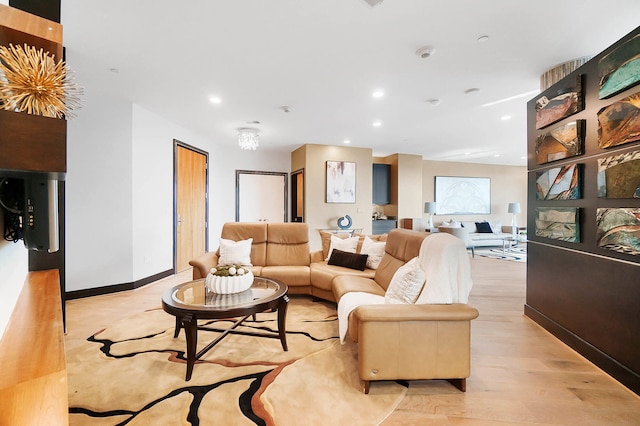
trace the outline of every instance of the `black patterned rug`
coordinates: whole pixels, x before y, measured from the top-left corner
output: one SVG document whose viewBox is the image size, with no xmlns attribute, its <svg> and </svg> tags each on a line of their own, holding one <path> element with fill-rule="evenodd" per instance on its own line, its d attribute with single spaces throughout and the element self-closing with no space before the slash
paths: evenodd
<svg viewBox="0 0 640 426">
<path fill-rule="evenodd" d="M 175 319 L 160 308 L 144 312 L 120 321 L 88 338 L 85 345 L 67 351 L 70 425 L 208 425 L 212 424 L 249 425 L 285 425 L 378 424 L 392 412 L 406 393 L 406 388 L 395 382 L 377 382 L 372 384 L 370 395 L 363 394 L 356 368 L 356 344 L 339 345 L 336 312 L 333 306 L 304 297 L 295 297 L 290 301 L 287 316 L 287 338 L 289 351 L 283 351 L 279 340 L 252 336 L 252 332 L 277 329 L 276 313 L 258 314 L 256 322 L 248 320 L 235 333 L 228 336 L 196 363 L 191 381 L 185 381 L 186 368 L 184 330 L 177 338 L 173 338 Z M 198 350 L 214 339 L 218 333 L 200 330 L 198 334 Z M 209 322 L 225 329 L 234 320 Z"/>
<path fill-rule="evenodd" d="M 500 247 L 496 247 L 478 248 L 475 249 L 475 254 L 479 256 L 498 259 L 507 260 L 518 262 L 527 262 L 527 246 L 523 243 L 519 243 L 517 246 L 511 247 L 504 250 Z"/>
</svg>

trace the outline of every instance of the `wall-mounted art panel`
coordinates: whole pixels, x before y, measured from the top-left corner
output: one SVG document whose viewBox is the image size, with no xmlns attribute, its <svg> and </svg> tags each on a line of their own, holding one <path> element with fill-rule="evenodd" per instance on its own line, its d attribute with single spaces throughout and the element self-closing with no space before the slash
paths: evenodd
<svg viewBox="0 0 640 426">
<path fill-rule="evenodd" d="M 561 159 L 582 155 L 584 151 L 584 136 L 585 120 L 578 120 L 556 127 L 549 131 L 538 136 L 536 140 L 536 144 L 535 151 L 537 164 L 542 164 Z"/>
<path fill-rule="evenodd" d="M 597 236 L 598 246 L 605 249 L 632 255 L 640 255 L 640 208 L 598 208 L 596 216 Z"/>
<path fill-rule="evenodd" d="M 490 178 L 435 176 L 435 192 L 436 214 L 460 215 L 467 214 L 491 214 L 491 200 L 490 196 L 491 192 Z"/>
<path fill-rule="evenodd" d="M 343 161 L 326 161 L 326 203 L 355 203 L 356 199 L 356 163 Z"/>
<path fill-rule="evenodd" d="M 581 190 L 582 185 L 581 178 L 581 173 L 582 166 L 578 164 L 573 164 L 551 169 L 546 171 L 536 172 L 536 200 L 565 200 L 578 199 L 582 197 Z"/>
<path fill-rule="evenodd" d="M 570 242 L 580 242 L 579 226 L 578 217 L 579 209 L 574 207 L 537 207 L 535 210 L 535 235 L 541 237 Z"/>
<path fill-rule="evenodd" d="M 604 158 L 598 160 L 598 172 L 597 177 L 598 197 L 603 198 L 640 198 L 640 151 L 634 151 L 622 154 Z"/>
<path fill-rule="evenodd" d="M 640 92 L 615 102 L 608 106 L 603 108 L 597 113 L 598 117 L 598 144 L 600 148 L 608 148 L 640 140 Z"/>
<path fill-rule="evenodd" d="M 564 84 L 561 87 L 547 90 L 535 101 L 536 119 L 536 129 L 540 129 L 572 115 L 583 110 L 584 106 L 582 91 L 582 75 L 577 75 L 575 82 L 568 79 L 562 80 L 559 84 Z"/>
<path fill-rule="evenodd" d="M 640 35 L 636 35 L 603 57 L 598 62 L 599 86 L 599 98 L 602 99 L 613 95 L 633 86 L 640 82 Z"/>
</svg>

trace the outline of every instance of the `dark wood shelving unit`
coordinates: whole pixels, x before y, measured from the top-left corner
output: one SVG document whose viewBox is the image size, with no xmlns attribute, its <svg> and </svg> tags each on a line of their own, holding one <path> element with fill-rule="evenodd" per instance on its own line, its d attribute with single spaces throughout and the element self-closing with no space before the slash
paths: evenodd
<svg viewBox="0 0 640 426">
<path fill-rule="evenodd" d="M 52 174 L 58 179 L 62 179 L 66 170 L 66 138 L 67 124 L 66 120 L 9 111 L 0 110 L 0 167 L 0 171 L 23 172 L 42 172 Z"/>
</svg>

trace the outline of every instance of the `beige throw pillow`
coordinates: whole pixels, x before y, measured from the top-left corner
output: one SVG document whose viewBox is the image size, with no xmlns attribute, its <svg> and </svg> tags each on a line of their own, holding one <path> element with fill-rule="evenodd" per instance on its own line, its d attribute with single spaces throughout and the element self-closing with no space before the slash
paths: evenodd
<svg viewBox="0 0 640 426">
<path fill-rule="evenodd" d="M 251 265 L 251 257 L 252 237 L 246 240 L 236 241 L 220 238 L 220 246 L 219 250 L 220 254 L 218 262 L 219 265 L 229 265 L 234 264 L 247 265 L 247 266 Z"/>
<path fill-rule="evenodd" d="M 358 243 L 359 237 L 342 238 L 332 235 L 330 241 L 330 246 L 329 250 L 328 255 L 325 259 L 327 262 L 331 256 L 333 249 L 337 249 L 346 252 L 352 253 L 356 253 L 356 248 Z"/>
<path fill-rule="evenodd" d="M 383 256 L 384 256 L 386 243 L 387 242 L 383 241 L 378 242 L 373 240 L 367 236 L 364 236 L 364 239 L 360 253 L 368 255 L 366 267 L 370 269 L 377 269 Z"/>
<path fill-rule="evenodd" d="M 391 280 L 388 288 L 385 294 L 385 303 L 394 304 L 413 304 L 417 299 L 421 292 L 426 279 L 425 272 L 421 269 L 418 257 L 415 257 L 397 270 Z"/>
</svg>

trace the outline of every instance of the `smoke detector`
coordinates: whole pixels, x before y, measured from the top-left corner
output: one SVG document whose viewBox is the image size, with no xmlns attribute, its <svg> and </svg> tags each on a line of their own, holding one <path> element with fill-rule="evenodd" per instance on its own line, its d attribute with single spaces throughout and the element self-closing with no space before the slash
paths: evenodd
<svg viewBox="0 0 640 426">
<path fill-rule="evenodd" d="M 436 50 L 433 46 L 426 46 L 419 48 L 416 52 L 416 54 L 419 58 L 424 59 L 428 58 L 434 54 Z"/>
</svg>

